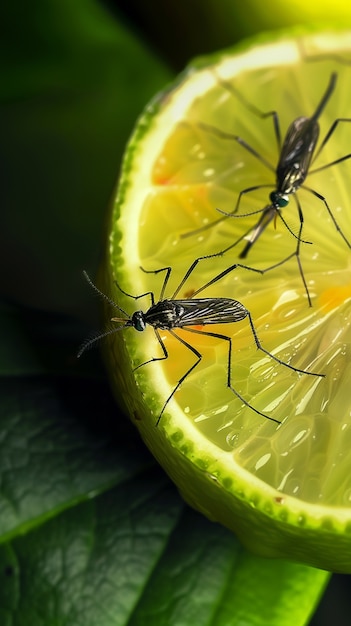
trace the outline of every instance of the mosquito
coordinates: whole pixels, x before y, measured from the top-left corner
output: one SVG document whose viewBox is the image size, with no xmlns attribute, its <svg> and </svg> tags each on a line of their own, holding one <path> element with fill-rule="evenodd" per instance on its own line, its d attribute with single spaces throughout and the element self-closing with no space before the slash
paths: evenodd
<svg viewBox="0 0 351 626">
<path fill-rule="evenodd" d="M 78 353 L 78 358 L 95 342 L 118 331 L 133 327 L 136 331 L 143 332 L 148 325 L 152 327 L 162 352 L 162 356 L 154 357 L 136 366 L 133 371 L 150 363 L 167 359 L 169 355 L 160 333 L 161 330 L 166 331 L 194 355 L 195 361 L 185 372 L 178 381 L 163 405 L 156 423 L 157 427 L 168 404 L 187 377 L 191 374 L 199 364 L 203 356 L 195 347 L 176 332 L 177 329 L 183 329 L 190 333 L 212 337 L 225 341 L 228 347 L 227 360 L 227 386 L 242 403 L 260 416 L 278 424 L 282 423 L 252 406 L 233 386 L 231 370 L 233 347 L 232 338 L 224 334 L 196 328 L 193 326 L 207 326 L 215 324 L 231 324 L 247 319 L 257 348 L 278 363 L 297 373 L 321 377 L 325 375 L 300 369 L 283 361 L 275 356 L 262 346 L 257 334 L 251 314 L 241 302 L 228 298 L 199 298 L 195 297 L 207 288 L 220 280 L 237 266 L 227 268 L 191 294 L 186 300 L 176 298 L 195 266 L 195 261 L 186 273 L 171 297 L 166 299 L 164 295 L 172 271 L 172 267 L 164 267 L 157 270 L 146 270 L 141 268 L 143 272 L 155 274 L 165 273 L 158 302 L 151 290 L 137 296 L 127 293 L 116 283 L 117 288 L 126 296 L 135 300 L 148 296 L 150 300 L 150 307 L 145 311 L 137 310 L 131 316 L 98 288 L 84 271 L 85 278 L 94 290 L 124 317 L 112 317 L 110 321 L 120 325 L 84 342 Z"/>
<path fill-rule="evenodd" d="M 261 214 L 256 224 L 248 229 L 242 236 L 229 246 L 217 254 L 223 255 L 246 238 L 247 242 L 239 255 L 239 259 L 245 259 L 253 246 L 271 222 L 279 218 L 297 241 L 295 251 L 275 266 L 283 264 L 293 256 L 296 256 L 300 274 L 310 306 L 312 305 L 300 258 L 300 243 L 312 243 L 302 240 L 304 218 L 302 208 L 297 193 L 301 187 L 319 199 L 324 205 L 336 229 L 340 234 L 347 246 L 351 249 L 351 244 L 340 227 L 325 197 L 315 190 L 303 184 L 307 176 L 321 171 L 351 158 L 351 152 L 331 162 L 311 170 L 310 165 L 314 162 L 333 134 L 339 123 L 351 121 L 349 118 L 336 118 L 315 152 L 319 136 L 319 118 L 326 106 L 335 88 L 338 73 L 332 72 L 327 87 L 315 111 L 311 117 L 302 116 L 295 119 L 290 125 L 282 142 L 278 115 L 276 111 L 265 113 L 260 112 L 256 107 L 246 101 L 231 84 L 217 77 L 218 83 L 234 94 L 252 110 L 263 118 L 272 116 L 274 129 L 279 152 L 278 164 L 275 168 L 258 152 L 241 137 L 223 131 L 207 124 L 199 123 L 199 127 L 225 140 L 233 140 L 238 143 L 271 171 L 275 173 L 276 183 L 274 188 L 269 195 L 269 203 L 263 209 L 243 214 L 237 215 L 242 198 L 247 194 L 266 187 L 272 188 L 272 185 L 262 184 L 251 186 L 241 191 L 238 196 L 236 204 L 232 212 L 227 212 L 217 209 L 224 216 L 198 229 L 182 235 L 183 238 L 201 232 L 230 217 L 241 218 Z M 299 230 L 297 236 L 291 229 L 280 211 L 289 204 L 291 194 L 296 204 L 299 220 Z"/>
</svg>

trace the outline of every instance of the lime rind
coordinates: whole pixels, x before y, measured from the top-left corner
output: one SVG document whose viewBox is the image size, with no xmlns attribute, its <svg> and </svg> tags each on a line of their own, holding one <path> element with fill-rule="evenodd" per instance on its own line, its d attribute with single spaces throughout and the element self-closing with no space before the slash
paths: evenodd
<svg viewBox="0 0 351 626">
<path fill-rule="evenodd" d="M 187 428 L 186 435 L 175 421 L 176 417 L 160 427 L 159 433 L 150 423 L 139 423 L 140 432 L 148 446 L 175 483 L 186 501 L 214 521 L 222 523 L 236 533 L 246 547 L 260 556 L 306 562 L 310 565 L 332 571 L 349 572 L 351 555 L 351 519 L 350 510 L 345 508 L 331 508 L 329 515 L 325 506 L 308 505 L 308 510 L 300 500 L 282 494 L 240 467 L 229 467 L 227 455 L 219 453 L 217 448 L 202 439 L 203 446 L 197 445 L 194 449 L 194 441 L 198 442 L 198 435 Z"/>
<path fill-rule="evenodd" d="M 142 337 L 131 329 L 127 333 L 117 333 L 108 353 L 120 354 L 123 346 L 121 365 L 114 361 L 112 375 L 115 379 L 114 386 L 120 389 L 124 386 L 123 397 L 147 445 L 175 482 L 186 500 L 209 517 L 234 530 L 248 547 L 263 556 L 284 557 L 335 571 L 351 572 L 351 512 L 350 507 L 311 502 L 284 492 L 285 482 L 278 478 L 275 486 L 246 468 L 244 460 L 206 438 L 174 399 L 170 402 L 157 429 L 155 424 L 161 409 L 172 388 L 171 374 L 162 367 L 145 367 L 133 372 L 127 356 L 136 364 L 150 359 L 150 334 Z M 195 62 L 172 87 L 156 98 L 139 121 L 126 153 L 112 224 L 109 265 L 111 277 L 105 279 L 110 286 L 114 279 L 135 295 L 151 289 L 156 293 L 161 280 L 146 279 L 139 266 L 147 261 L 149 269 L 156 269 L 171 259 L 172 235 L 163 242 L 162 250 L 154 251 L 153 239 L 140 239 L 144 221 L 143 207 L 154 200 L 155 192 L 152 180 L 152 167 L 157 160 L 169 129 L 182 122 L 194 100 L 194 95 L 215 88 L 215 77 L 208 63 L 220 65 L 223 78 L 256 69 L 258 56 L 263 64 L 284 67 L 287 63 L 292 69 L 301 57 L 301 41 L 283 36 L 282 41 L 264 46 L 265 55 L 255 41 L 228 52 Z M 331 247 L 331 239 L 322 228 L 319 233 L 329 256 L 320 262 L 321 271 L 312 293 L 314 298 L 321 298 L 317 308 L 308 311 L 300 293 L 299 277 L 290 280 L 291 272 L 284 269 L 280 284 L 275 275 L 266 276 L 266 294 L 280 290 L 288 279 L 291 296 L 284 294 L 288 307 L 303 311 L 300 320 L 311 318 L 311 328 L 304 331 L 309 343 L 309 362 L 296 362 L 297 367 L 310 367 L 317 371 L 319 363 L 336 363 L 332 350 L 341 352 L 342 339 L 338 327 L 331 331 L 337 305 L 341 318 L 346 321 L 350 295 L 345 284 L 345 272 L 350 272 L 345 254 L 340 262 L 339 240 Z M 304 35 L 303 44 L 312 56 L 320 54 L 320 45 L 327 49 L 327 57 L 343 46 L 350 51 L 351 34 L 337 31 L 337 35 Z M 261 424 L 254 420 L 254 426 L 241 433 L 241 437 L 272 440 L 280 428 L 268 422 Z M 268 331 L 263 344 L 272 351 L 276 343 L 277 323 L 267 324 L 264 311 L 268 300 L 264 297 L 254 316 Z M 247 276 L 241 288 L 251 311 L 251 301 L 255 309 L 255 278 Z M 174 272 L 174 286 L 194 258 L 192 249 L 179 255 L 182 267 Z M 115 293 L 116 300 L 128 311 L 135 310 L 134 303 L 121 294 Z M 304 338 L 294 335 L 295 353 L 301 355 Z M 239 343 L 238 353 L 243 360 L 246 346 L 240 347 L 240 338 L 246 331 L 239 331 L 235 338 Z M 322 395 L 309 419 L 313 421 L 322 410 Z M 263 447 L 253 464 L 263 463 L 269 452 Z M 282 302 L 276 298 L 275 310 L 283 325 Z M 330 175 L 338 179 L 338 188 L 346 185 L 342 176 L 337 170 Z M 333 294 L 327 295 L 331 265 L 333 269 Z M 281 339 L 281 348 L 291 352 L 293 344 Z M 306 264 L 307 275 L 313 275 L 313 257 Z M 262 248 L 268 256 L 273 248 L 268 241 Z M 241 420 L 250 420 L 250 409 L 245 408 Z M 330 57 L 325 61 L 328 73 L 334 62 Z M 322 221 L 323 209 L 313 207 Z M 165 187 L 163 201 L 172 196 Z M 214 238 L 213 245 L 218 247 L 218 240 Z M 334 367 L 333 378 L 339 375 Z M 329 345 L 324 339 L 329 334 Z"/>
</svg>

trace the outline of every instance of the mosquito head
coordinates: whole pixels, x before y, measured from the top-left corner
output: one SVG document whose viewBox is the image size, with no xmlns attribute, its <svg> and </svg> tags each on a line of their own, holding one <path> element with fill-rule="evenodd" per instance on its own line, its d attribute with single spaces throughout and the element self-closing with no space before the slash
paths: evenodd
<svg viewBox="0 0 351 626">
<path fill-rule="evenodd" d="M 289 196 L 286 194 L 281 194 L 280 192 L 274 191 L 270 193 L 270 199 L 275 208 L 282 208 L 287 206 L 289 202 Z"/>
<path fill-rule="evenodd" d="M 145 317 L 143 312 L 141 311 L 137 311 L 133 313 L 133 314 L 129 324 L 127 325 L 132 325 L 137 331 L 141 332 L 145 330 L 146 326 Z"/>
</svg>

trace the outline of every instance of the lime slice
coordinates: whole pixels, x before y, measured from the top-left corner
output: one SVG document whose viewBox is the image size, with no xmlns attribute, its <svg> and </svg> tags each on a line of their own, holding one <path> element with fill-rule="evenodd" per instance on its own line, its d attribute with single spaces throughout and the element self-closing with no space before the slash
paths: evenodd
<svg viewBox="0 0 351 626">
<path fill-rule="evenodd" d="M 187 502 L 210 518 L 234 530 L 246 546 L 261 556 L 286 558 L 332 571 L 351 572 L 351 428 L 349 384 L 351 377 L 351 253 L 320 197 L 303 188 L 297 193 L 304 215 L 303 240 L 300 259 L 313 306 L 309 307 L 295 257 L 264 275 L 238 268 L 202 292 L 200 297 L 237 299 L 249 310 L 262 346 L 281 360 L 307 372 L 325 373 L 325 379 L 295 372 L 258 351 L 247 319 L 233 324 L 197 327 L 231 337 L 233 346 L 231 372 L 233 388 L 254 408 L 282 423 L 278 424 L 266 419 L 247 406 L 227 387 L 228 340 L 180 331 L 176 332 L 203 356 L 168 403 L 156 428 L 163 405 L 195 359 L 193 352 L 165 331 L 160 331 L 169 358 L 138 365 L 163 355 L 152 327 L 139 334 L 132 327 L 110 335 L 107 352 L 113 386 L 149 448 L 174 481 Z M 226 248 L 256 222 L 258 216 L 230 219 L 187 238 L 182 236 L 218 218 L 216 208 L 231 212 L 241 190 L 258 185 L 267 186 L 244 196 L 240 213 L 263 209 L 275 184 L 275 174 L 239 143 L 200 127 L 202 123 L 241 137 L 275 168 L 279 155 L 271 116 L 261 117 L 249 102 L 263 112 L 277 111 L 283 135 L 294 118 L 313 115 L 333 72 L 337 72 L 337 85 L 319 120 L 322 139 L 336 119 L 351 117 L 351 33 L 341 31 L 283 37 L 274 42 L 256 41 L 208 58 L 197 60 L 176 82 L 149 105 L 140 120 L 128 147 L 112 219 L 108 260 L 102 280 L 103 287 L 130 316 L 137 308 L 147 312 L 151 302 L 148 294 L 135 301 L 117 288 L 115 282 L 128 294 L 138 295 L 153 291 L 157 302 L 165 274 L 141 272 L 171 266 L 172 270 L 165 296 L 170 298 L 194 259 Z M 349 189 L 351 159 L 307 176 L 306 186 L 325 198 L 344 235 L 351 239 Z M 296 239 L 279 219 L 268 226 L 245 262 L 254 268 L 266 268 L 278 262 L 296 249 Z M 188 298 L 206 282 L 238 260 L 240 245 L 221 257 L 201 260 L 176 297 Z M 351 122 L 339 122 L 311 170 L 351 153 Z M 299 218 L 293 196 L 283 213 L 292 232 L 299 233 Z M 238 96 L 225 89 L 218 77 L 234 85 Z M 110 308 L 107 316 L 119 315 Z"/>
</svg>

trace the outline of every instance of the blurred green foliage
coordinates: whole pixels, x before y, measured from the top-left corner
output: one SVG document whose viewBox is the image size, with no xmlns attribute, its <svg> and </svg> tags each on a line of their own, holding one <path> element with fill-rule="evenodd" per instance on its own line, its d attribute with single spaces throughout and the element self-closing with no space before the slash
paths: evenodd
<svg viewBox="0 0 351 626">
<path fill-rule="evenodd" d="M 19 303 L 47 310 L 84 314 L 88 301 L 87 290 L 81 275 L 83 268 L 95 271 L 103 244 L 103 228 L 108 207 L 117 178 L 124 147 L 138 115 L 149 99 L 169 81 L 171 73 L 163 62 L 155 57 L 140 40 L 131 34 L 122 22 L 111 18 L 104 8 L 92 0 L 36 0 L 19 8 L 16 3 L 7 3 L 3 25 L 7 36 L 2 40 L 1 123 L 1 184 L 3 192 L 0 238 L 0 286 L 2 293 Z"/>
</svg>

